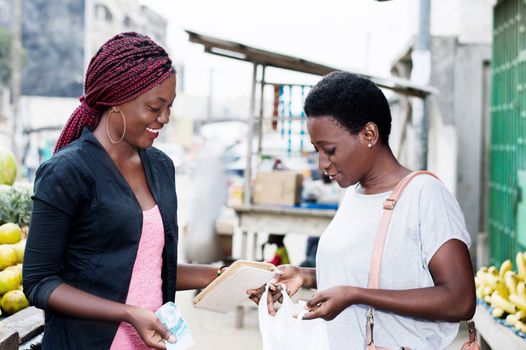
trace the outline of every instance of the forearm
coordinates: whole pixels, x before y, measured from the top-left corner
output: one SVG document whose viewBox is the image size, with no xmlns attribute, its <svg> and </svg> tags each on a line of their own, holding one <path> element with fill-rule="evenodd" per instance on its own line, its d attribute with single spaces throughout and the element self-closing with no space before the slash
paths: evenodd
<svg viewBox="0 0 526 350">
<path fill-rule="evenodd" d="M 51 294 L 48 301 L 48 309 L 63 314 L 80 318 L 107 321 L 123 321 L 130 322 L 130 310 L 132 306 L 109 300 L 93 295 L 63 283 L 56 288 Z"/>
<path fill-rule="evenodd" d="M 176 290 L 200 289 L 205 287 L 217 277 L 217 272 L 218 268 L 210 265 L 184 264 L 178 264 L 177 269 L 177 273 Z"/>
<path fill-rule="evenodd" d="M 317 288 L 316 273 L 316 269 L 314 268 L 299 268 L 300 275 L 302 276 L 303 280 L 303 282 L 302 287 L 307 288 Z"/>
<path fill-rule="evenodd" d="M 437 286 L 433 287 L 405 290 L 394 290 L 372 289 L 348 287 L 348 295 L 349 305 L 356 304 L 362 304 L 369 305 L 377 309 L 403 315 L 427 319 L 447 321 L 456 321 L 468 319 L 473 316 L 475 307 L 472 296 L 456 293 L 450 288 L 446 286 Z"/>
</svg>

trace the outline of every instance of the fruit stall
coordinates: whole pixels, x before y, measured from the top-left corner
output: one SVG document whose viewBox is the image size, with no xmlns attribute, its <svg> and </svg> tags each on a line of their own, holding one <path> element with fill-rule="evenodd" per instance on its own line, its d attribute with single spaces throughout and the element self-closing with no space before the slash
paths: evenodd
<svg viewBox="0 0 526 350">
<path fill-rule="evenodd" d="M 502 349 L 526 349 L 526 253 L 518 252 L 515 258 L 515 265 L 510 258 L 506 260 L 499 266 L 482 267 L 478 270 L 475 277 L 477 300 L 477 308 L 475 319 L 477 329 L 482 339 L 483 345 L 495 350 Z"/>
<path fill-rule="evenodd" d="M 24 256 L 24 252 L 32 204 L 31 198 L 32 190 L 31 184 L 21 183 L 15 183 L 16 173 L 16 164 L 13 154 L 7 149 L 0 147 L 0 350 L 7 350 L 23 348 L 20 344 L 34 342 L 33 339 L 42 333 L 44 320 L 42 311 L 30 306 L 24 294 L 22 282 L 22 267 Z"/>
</svg>

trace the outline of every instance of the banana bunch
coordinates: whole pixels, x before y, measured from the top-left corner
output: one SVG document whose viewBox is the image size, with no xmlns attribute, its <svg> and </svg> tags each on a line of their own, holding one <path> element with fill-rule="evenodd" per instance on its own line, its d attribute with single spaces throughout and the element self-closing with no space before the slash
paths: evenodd
<svg viewBox="0 0 526 350">
<path fill-rule="evenodd" d="M 502 263 L 498 270 L 496 266 L 483 267 L 478 271 L 475 277 L 476 293 L 478 298 L 483 300 L 493 308 L 492 315 L 497 318 L 504 318 L 506 323 L 513 326 L 521 332 L 526 333 L 526 252 L 519 252 L 516 257 L 516 262 L 517 270 L 513 271 L 513 265 L 512 261 L 508 259 Z"/>
</svg>

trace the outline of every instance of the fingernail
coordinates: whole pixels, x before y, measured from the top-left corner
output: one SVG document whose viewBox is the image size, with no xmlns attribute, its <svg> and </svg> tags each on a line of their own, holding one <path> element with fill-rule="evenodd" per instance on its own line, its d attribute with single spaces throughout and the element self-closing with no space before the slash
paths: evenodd
<svg viewBox="0 0 526 350">
<path fill-rule="evenodd" d="M 174 335 L 171 335 L 168 339 L 169 342 L 172 343 L 176 343 L 176 339 Z"/>
</svg>

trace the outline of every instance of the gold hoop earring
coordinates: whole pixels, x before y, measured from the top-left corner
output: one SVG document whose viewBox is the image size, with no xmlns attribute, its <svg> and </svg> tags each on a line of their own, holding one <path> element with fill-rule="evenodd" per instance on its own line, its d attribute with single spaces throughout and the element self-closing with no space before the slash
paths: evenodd
<svg viewBox="0 0 526 350">
<path fill-rule="evenodd" d="M 107 118 L 107 130 L 106 128 L 108 138 L 112 144 L 117 144 L 121 142 L 124 138 L 126 131 L 126 121 L 125 117 L 123 113 L 120 109 L 113 107 L 112 108 Z M 115 112 L 120 113 L 122 117 L 124 126 L 124 128 L 123 132 L 121 136 L 117 141 L 113 140 L 110 134 L 109 127 L 111 115 Z"/>
</svg>

